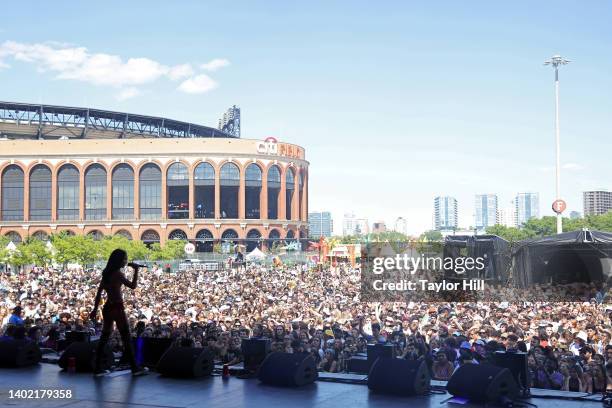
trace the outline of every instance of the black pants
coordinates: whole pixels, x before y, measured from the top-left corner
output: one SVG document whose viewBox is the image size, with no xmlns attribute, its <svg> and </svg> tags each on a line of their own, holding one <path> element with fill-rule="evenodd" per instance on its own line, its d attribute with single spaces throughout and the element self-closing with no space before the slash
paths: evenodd
<svg viewBox="0 0 612 408">
<path fill-rule="evenodd" d="M 108 343 L 113 327 L 113 323 L 115 323 L 120 333 L 123 345 L 125 359 L 129 361 L 132 371 L 134 371 L 138 368 L 136 362 L 133 350 L 130 332 L 128 323 L 124 308 L 123 303 L 106 303 L 103 308 L 102 312 L 103 318 L 103 328 L 101 337 L 98 344 L 96 357 L 95 368 L 99 372 L 102 353 Z"/>
</svg>

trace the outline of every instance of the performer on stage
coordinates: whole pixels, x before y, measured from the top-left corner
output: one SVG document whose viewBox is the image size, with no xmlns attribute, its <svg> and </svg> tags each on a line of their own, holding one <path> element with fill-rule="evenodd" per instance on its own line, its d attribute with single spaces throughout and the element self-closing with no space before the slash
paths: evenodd
<svg viewBox="0 0 612 408">
<path fill-rule="evenodd" d="M 96 296 L 93 311 L 89 314 L 90 319 L 95 320 L 103 289 L 107 294 L 107 298 L 102 310 L 103 322 L 103 328 L 101 337 L 98 344 L 94 374 L 96 376 L 101 376 L 108 373 L 100 367 L 102 352 L 108 341 L 113 329 L 113 322 L 115 322 L 121 335 L 125 356 L 130 363 L 133 376 L 138 376 L 146 374 L 147 370 L 137 365 L 133 351 L 129 327 L 123 303 L 122 292 L 122 286 L 124 285 L 132 289 L 136 288 L 137 284 L 139 265 L 131 263 L 127 263 L 128 259 L 127 254 L 123 249 L 116 249 L 111 253 L 106 266 L 102 273 L 102 278 Z M 126 278 L 122 270 L 126 265 L 134 269 L 133 276 L 131 282 Z"/>
</svg>

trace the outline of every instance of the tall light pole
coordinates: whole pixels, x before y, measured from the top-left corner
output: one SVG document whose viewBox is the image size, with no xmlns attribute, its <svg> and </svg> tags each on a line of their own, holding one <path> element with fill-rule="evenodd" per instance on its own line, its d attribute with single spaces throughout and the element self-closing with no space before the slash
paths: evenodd
<svg viewBox="0 0 612 408">
<path fill-rule="evenodd" d="M 545 62 L 544 65 L 551 65 L 555 71 L 555 127 L 556 149 L 556 200 L 561 200 L 560 185 L 560 173 L 561 169 L 560 162 L 560 138 L 559 115 L 559 66 L 568 64 L 570 61 L 563 58 L 559 55 L 555 55 Z M 562 224 L 562 216 L 561 212 L 557 212 L 557 234 L 562 233 L 563 229 Z"/>
</svg>

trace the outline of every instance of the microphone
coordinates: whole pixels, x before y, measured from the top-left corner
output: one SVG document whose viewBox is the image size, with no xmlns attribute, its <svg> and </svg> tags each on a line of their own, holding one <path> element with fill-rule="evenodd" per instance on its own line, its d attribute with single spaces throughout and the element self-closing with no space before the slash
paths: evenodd
<svg viewBox="0 0 612 408">
<path fill-rule="evenodd" d="M 135 269 L 136 268 L 146 268 L 146 265 L 137 264 L 138 263 L 136 263 L 131 262 L 126 265 Z"/>
</svg>

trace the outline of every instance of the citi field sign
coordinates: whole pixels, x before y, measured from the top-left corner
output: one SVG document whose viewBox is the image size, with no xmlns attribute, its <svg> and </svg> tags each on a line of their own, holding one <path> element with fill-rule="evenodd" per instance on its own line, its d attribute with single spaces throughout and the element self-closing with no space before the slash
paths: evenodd
<svg viewBox="0 0 612 408">
<path fill-rule="evenodd" d="M 274 155 L 278 155 L 278 142 L 276 138 L 272 137 L 268 137 L 263 141 L 256 141 L 256 148 L 258 153 L 263 154 Z"/>
<path fill-rule="evenodd" d="M 277 156 L 301 159 L 304 159 L 305 155 L 304 149 L 298 146 L 286 143 L 280 143 L 276 138 L 272 137 L 268 137 L 264 140 L 255 142 L 256 146 L 256 150 L 258 154 Z"/>
</svg>

